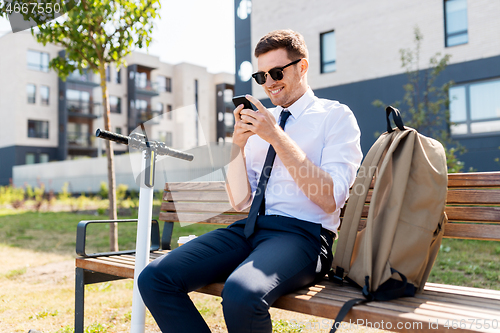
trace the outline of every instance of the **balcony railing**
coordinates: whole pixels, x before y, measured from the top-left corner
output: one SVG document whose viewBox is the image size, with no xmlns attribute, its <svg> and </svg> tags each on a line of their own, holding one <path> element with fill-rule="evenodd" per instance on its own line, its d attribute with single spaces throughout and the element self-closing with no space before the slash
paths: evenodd
<svg viewBox="0 0 500 333">
<path fill-rule="evenodd" d="M 157 82 L 153 82 L 149 80 L 144 80 L 136 78 L 135 83 L 137 90 L 151 93 L 155 93 L 158 94 L 158 84 Z"/>
<path fill-rule="evenodd" d="M 90 71 L 84 70 L 82 74 L 77 70 L 73 71 L 68 77 L 69 80 L 81 82 L 94 83 L 93 78 L 93 73 Z"/>
<path fill-rule="evenodd" d="M 74 132 L 67 132 L 67 139 L 69 147 L 74 148 L 76 147 L 81 148 L 92 148 L 92 144 L 95 136 L 90 133 Z"/>
<path fill-rule="evenodd" d="M 160 119 L 154 117 L 160 116 L 162 111 L 158 111 L 149 109 L 144 109 L 146 110 L 138 110 L 137 118 L 137 122 L 138 124 L 148 122 L 148 124 L 159 124 L 160 120 Z"/>
<path fill-rule="evenodd" d="M 86 117 L 97 118 L 101 116 L 100 103 L 95 103 L 87 102 L 76 100 L 67 100 L 67 108 L 69 115 L 74 116 L 82 116 Z"/>
</svg>

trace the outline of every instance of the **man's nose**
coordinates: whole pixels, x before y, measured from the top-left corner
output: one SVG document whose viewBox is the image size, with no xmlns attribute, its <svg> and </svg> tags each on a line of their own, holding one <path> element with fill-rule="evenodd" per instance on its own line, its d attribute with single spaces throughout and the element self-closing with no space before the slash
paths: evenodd
<svg viewBox="0 0 500 333">
<path fill-rule="evenodd" d="M 274 85 L 275 81 L 276 82 L 271 76 L 272 75 L 267 74 L 265 77 L 265 85 L 268 87 Z"/>
</svg>

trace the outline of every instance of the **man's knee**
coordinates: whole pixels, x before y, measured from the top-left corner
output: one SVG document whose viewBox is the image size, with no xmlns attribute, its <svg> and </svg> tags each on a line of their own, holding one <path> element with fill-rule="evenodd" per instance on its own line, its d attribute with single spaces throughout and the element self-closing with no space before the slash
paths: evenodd
<svg viewBox="0 0 500 333">
<path fill-rule="evenodd" d="M 151 265 L 146 266 L 140 274 L 137 282 L 139 290 L 144 299 L 144 295 L 153 294 L 157 292 L 164 291 L 171 289 L 172 284 L 172 280 L 168 273 L 157 266 L 149 264 Z"/>
<path fill-rule="evenodd" d="M 153 290 L 154 273 L 154 268 L 153 270 L 150 266 L 146 266 L 143 270 L 138 276 L 137 285 L 143 299 L 147 298 L 148 296 Z"/>
<path fill-rule="evenodd" d="M 261 294 L 250 289 L 240 283 L 228 280 L 225 284 L 222 293 L 222 301 L 223 309 L 225 314 L 242 314 L 246 313 L 253 314 L 268 310 L 269 307 L 263 299 Z"/>
</svg>

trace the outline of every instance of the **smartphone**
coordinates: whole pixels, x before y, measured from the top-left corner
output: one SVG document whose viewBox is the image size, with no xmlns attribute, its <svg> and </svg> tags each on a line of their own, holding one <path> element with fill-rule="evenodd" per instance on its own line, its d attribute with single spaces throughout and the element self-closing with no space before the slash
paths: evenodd
<svg viewBox="0 0 500 333">
<path fill-rule="evenodd" d="M 244 105 L 244 109 L 249 109 L 254 110 L 252 105 L 250 101 L 243 95 L 239 95 L 241 96 L 234 96 L 232 100 L 235 106 L 236 107 L 237 107 L 242 104 Z"/>
</svg>

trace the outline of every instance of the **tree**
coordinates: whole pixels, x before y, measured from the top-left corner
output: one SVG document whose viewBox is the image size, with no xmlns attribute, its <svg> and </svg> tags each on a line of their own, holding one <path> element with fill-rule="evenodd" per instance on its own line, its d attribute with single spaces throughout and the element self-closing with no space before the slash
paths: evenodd
<svg viewBox="0 0 500 333">
<path fill-rule="evenodd" d="M 77 69 L 82 73 L 87 70 L 99 73 L 102 93 L 104 126 L 107 131 L 111 129 L 109 116 L 110 112 L 108 93 L 106 81 L 106 67 L 115 62 L 118 67 L 124 64 L 124 57 L 130 53 L 134 47 L 140 48 L 149 46 L 152 39 L 153 19 L 159 16 L 158 11 L 160 4 L 160 0 L 80 0 L 70 11 L 66 10 L 67 16 L 65 20 L 46 21 L 38 26 L 38 32 L 34 27 L 30 30 L 39 43 L 45 44 L 50 43 L 63 47 L 65 51 L 65 57 L 56 57 L 50 61 L 49 67 L 55 70 L 63 80 Z M 117 219 L 116 187 L 114 165 L 114 156 L 111 142 L 106 140 L 108 175 L 109 218 L 113 220 Z M 113 252 L 118 249 L 117 223 L 110 223 L 110 247 Z M 5 5 L 0 12 L 0 16 L 5 15 Z M 39 18 L 35 22 L 41 23 Z"/>
<path fill-rule="evenodd" d="M 402 101 L 396 101 L 392 105 L 400 109 L 405 125 L 413 128 L 425 135 L 436 139 L 442 143 L 445 149 L 448 167 L 448 172 L 460 172 L 463 167 L 463 162 L 459 161 L 456 155 L 465 151 L 465 148 L 451 138 L 450 131 L 451 124 L 449 107 L 450 103 L 449 94 L 449 89 L 454 81 L 449 81 L 440 86 L 435 85 L 438 77 L 448 65 L 451 56 L 446 53 L 443 57 L 439 52 L 429 59 L 428 69 L 420 70 L 420 53 L 423 36 L 418 26 L 414 28 L 414 49 L 400 49 L 400 53 L 402 66 L 405 70 L 408 77 L 408 83 L 404 85 L 405 94 Z M 375 100 L 372 105 L 379 107 L 385 107 L 386 104 L 379 100 Z"/>
</svg>

